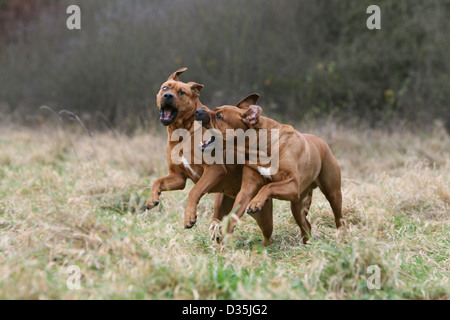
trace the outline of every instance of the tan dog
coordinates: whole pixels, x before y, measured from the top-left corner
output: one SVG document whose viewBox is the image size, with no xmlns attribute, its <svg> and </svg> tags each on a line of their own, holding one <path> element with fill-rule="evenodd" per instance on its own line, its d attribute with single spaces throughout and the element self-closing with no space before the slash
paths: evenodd
<svg viewBox="0 0 450 320">
<path fill-rule="evenodd" d="M 184 160 L 179 164 L 175 164 L 172 158 L 172 152 L 178 145 L 179 141 L 171 141 L 172 134 L 178 129 L 186 129 L 192 138 L 194 131 L 195 114 L 197 109 L 211 111 L 199 101 L 199 94 L 204 85 L 193 82 L 186 83 L 179 81 L 179 75 L 188 69 L 184 68 L 173 73 L 162 85 L 157 95 L 157 105 L 160 111 L 160 122 L 167 127 L 168 137 L 166 152 L 169 171 L 168 175 L 155 181 L 152 186 L 149 198 L 146 203 L 146 208 L 150 209 L 158 205 L 161 192 L 166 191 L 184 189 L 187 178 L 191 179 L 196 184 L 189 193 L 185 214 L 184 228 L 192 228 L 197 220 L 196 209 L 200 198 L 208 192 L 219 193 L 214 195 L 214 208 L 213 221 L 221 221 L 231 210 L 234 200 L 240 189 L 244 165 L 232 165 L 216 164 L 208 165 L 204 163 L 194 164 Z M 268 230 L 266 220 L 272 221 L 272 202 L 269 201 L 255 218 L 260 226 L 264 226 L 263 235 L 269 238 L 273 230 Z M 194 149 L 198 147 L 194 143 L 194 138 L 187 142 L 191 144 L 191 155 L 182 154 L 178 155 L 184 159 L 194 159 Z M 248 172 L 247 175 L 262 185 L 265 181 L 256 173 Z"/>
<path fill-rule="evenodd" d="M 253 197 L 255 191 L 252 186 L 253 182 L 244 175 L 240 192 L 237 197 L 233 208 L 239 218 L 246 212 L 250 214 L 258 212 L 270 198 L 291 201 L 291 210 L 295 219 L 301 230 L 303 243 L 307 243 L 311 233 L 311 225 L 307 219 L 307 215 L 311 204 L 313 189 L 318 186 L 323 192 L 330 204 L 334 214 L 337 229 L 343 226 L 341 208 L 342 204 L 340 168 L 328 145 L 318 137 L 307 134 L 302 134 L 289 125 L 281 124 L 269 118 L 261 116 L 262 111 L 261 107 L 255 105 L 259 98 L 256 93 L 243 100 L 236 106 L 221 106 L 212 111 L 206 110 L 197 110 L 196 120 L 201 121 L 205 127 L 219 130 L 222 134 L 225 147 L 227 139 L 234 139 L 234 136 L 227 137 L 227 130 L 236 129 L 249 130 L 276 129 L 279 134 L 278 155 L 278 169 L 277 173 L 271 173 L 270 164 L 265 166 L 259 163 L 251 164 L 247 161 L 246 166 L 263 175 L 266 182 Z M 249 156 L 249 147 L 248 142 L 245 146 L 246 160 Z M 268 136 L 268 146 L 272 136 Z M 276 152 L 276 150 L 268 150 L 268 152 Z M 234 224 L 228 231 L 232 231 Z"/>
</svg>

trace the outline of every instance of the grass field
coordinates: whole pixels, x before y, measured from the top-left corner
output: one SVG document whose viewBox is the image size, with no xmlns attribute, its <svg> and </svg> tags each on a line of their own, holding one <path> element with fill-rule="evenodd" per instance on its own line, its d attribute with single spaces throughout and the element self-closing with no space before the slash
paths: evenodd
<svg viewBox="0 0 450 320">
<path fill-rule="evenodd" d="M 450 299 L 450 138 L 438 123 L 432 134 L 414 134 L 400 130 L 390 133 L 379 130 L 357 130 L 328 125 L 324 126 L 298 127 L 301 131 L 315 134 L 329 142 L 343 169 L 343 208 L 348 227 L 343 239 L 337 243 L 332 211 L 320 191 L 315 192 L 309 217 L 312 224 L 313 245 L 302 246 L 299 231 L 291 215 L 288 202 L 275 201 L 273 246 L 262 247 L 262 237 L 254 220 L 245 215 L 222 251 L 209 239 L 208 230 L 212 209 L 212 195 L 203 197 L 198 209 L 199 220 L 192 230 L 183 230 L 183 213 L 190 184 L 182 191 L 163 193 L 159 207 L 147 213 L 142 212 L 151 181 L 167 173 L 164 150 L 166 137 L 164 129 L 158 127 L 153 134 L 143 131 L 131 137 L 113 132 L 90 135 L 75 128 L 63 128 L 50 124 L 37 131 L 11 125 L 0 128 L 0 299 Z M 368 289 L 369 266 L 378 266 L 380 273 L 380 288 Z M 80 287 L 76 287 L 78 273 L 80 277 Z"/>
</svg>

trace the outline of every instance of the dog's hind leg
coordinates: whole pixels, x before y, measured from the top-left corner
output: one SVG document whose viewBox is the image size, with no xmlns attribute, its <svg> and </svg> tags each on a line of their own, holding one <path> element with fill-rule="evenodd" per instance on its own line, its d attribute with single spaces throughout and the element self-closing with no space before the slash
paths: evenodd
<svg viewBox="0 0 450 320">
<path fill-rule="evenodd" d="M 322 190 L 322 191 L 329 202 L 333 212 L 335 219 L 336 228 L 338 229 L 344 226 L 344 222 L 342 218 L 342 194 L 340 189 L 337 189 L 330 192 L 326 190 Z"/>
<path fill-rule="evenodd" d="M 230 213 L 234 203 L 234 198 L 232 198 L 222 193 L 214 193 L 214 210 L 212 219 L 215 220 L 222 221 L 223 217 L 224 217 Z"/>
<path fill-rule="evenodd" d="M 311 204 L 312 200 L 313 191 L 313 187 L 311 186 L 304 191 L 301 195 L 299 200 L 295 202 L 291 202 L 291 211 L 297 224 L 300 227 L 302 239 L 303 244 L 309 244 L 310 242 L 309 240 L 311 236 L 311 225 L 307 218 Z"/>
<path fill-rule="evenodd" d="M 232 198 L 222 193 L 214 193 L 214 211 L 209 230 L 212 239 L 218 241 L 216 238 L 218 234 L 216 229 L 221 227 L 221 223 L 224 217 L 230 213 L 232 209 L 235 199 Z"/>
<path fill-rule="evenodd" d="M 233 215 L 232 216 L 226 232 L 228 233 L 232 233 L 239 220 L 243 215 L 245 211 L 247 205 L 257 192 L 261 186 L 260 184 L 256 184 L 248 180 L 243 177 L 242 182 L 241 188 L 235 200 L 232 210 Z"/>
<path fill-rule="evenodd" d="M 344 224 L 342 213 L 342 203 L 341 180 L 341 176 L 340 169 L 338 165 L 336 160 L 330 150 L 330 154 L 326 155 L 322 165 L 322 168 L 317 180 L 317 184 L 329 202 L 333 212 L 337 229 L 341 228 Z"/>
<path fill-rule="evenodd" d="M 216 240 L 220 242 L 225 233 L 232 233 L 239 220 L 244 214 L 248 204 L 258 191 L 264 185 L 265 181 L 260 175 L 259 173 L 248 167 L 244 167 L 241 186 L 240 190 L 234 202 L 232 210 L 233 213 L 229 222 L 226 230 L 222 230 L 220 225 L 217 225 L 217 228 L 220 228 L 216 234 Z M 250 214 L 257 222 L 263 234 L 264 239 L 263 244 L 267 245 L 271 244 L 271 237 L 273 229 L 272 203 L 272 199 L 268 199 L 264 206 L 262 206 L 262 211 L 254 215 Z"/>
<path fill-rule="evenodd" d="M 273 230 L 273 201 L 270 197 L 268 200 L 260 211 L 254 214 L 250 214 L 256 221 L 262 232 L 263 236 L 263 245 L 266 246 L 273 244 L 271 238 Z"/>
</svg>

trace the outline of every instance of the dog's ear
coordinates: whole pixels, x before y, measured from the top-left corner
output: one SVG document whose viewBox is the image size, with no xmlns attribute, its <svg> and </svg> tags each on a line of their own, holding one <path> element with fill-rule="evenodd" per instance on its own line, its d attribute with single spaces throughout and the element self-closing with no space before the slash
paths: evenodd
<svg viewBox="0 0 450 320">
<path fill-rule="evenodd" d="M 245 109 L 249 108 L 251 105 L 255 105 L 258 101 L 260 97 L 258 94 L 254 93 L 250 95 L 242 100 L 236 105 L 238 108 Z"/>
<path fill-rule="evenodd" d="M 254 127 L 258 124 L 260 115 L 262 114 L 262 109 L 260 106 L 254 105 L 250 105 L 248 109 L 244 114 L 243 117 L 243 121 L 250 127 Z"/>
<path fill-rule="evenodd" d="M 188 85 L 189 85 L 191 89 L 194 94 L 194 95 L 198 96 L 200 95 L 200 91 L 204 88 L 204 85 L 193 82 L 189 82 Z"/>
<path fill-rule="evenodd" d="M 182 68 L 178 70 L 173 73 L 168 79 L 169 80 L 179 81 L 179 75 L 186 71 L 188 69 L 186 68 Z"/>
</svg>

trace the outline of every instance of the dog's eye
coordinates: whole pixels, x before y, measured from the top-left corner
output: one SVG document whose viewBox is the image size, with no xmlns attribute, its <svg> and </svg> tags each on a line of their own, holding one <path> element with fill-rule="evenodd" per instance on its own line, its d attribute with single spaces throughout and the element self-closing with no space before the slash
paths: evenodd
<svg viewBox="0 0 450 320">
<path fill-rule="evenodd" d="M 184 91 L 180 90 L 179 93 L 179 95 L 183 95 L 186 94 Z"/>
<path fill-rule="evenodd" d="M 167 85 L 166 87 L 165 85 L 162 89 L 162 91 L 167 91 L 168 89 Z"/>
<path fill-rule="evenodd" d="M 224 120 L 221 114 L 219 113 L 215 116 L 220 120 Z"/>
</svg>

